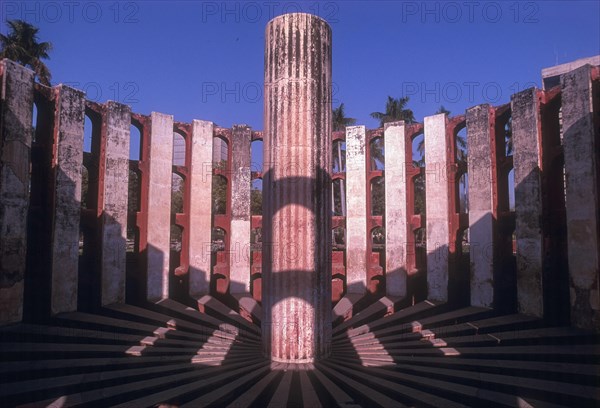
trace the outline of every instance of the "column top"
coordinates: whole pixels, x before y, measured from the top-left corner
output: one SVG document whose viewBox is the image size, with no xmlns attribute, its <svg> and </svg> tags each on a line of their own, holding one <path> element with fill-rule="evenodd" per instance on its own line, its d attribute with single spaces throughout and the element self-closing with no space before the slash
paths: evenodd
<svg viewBox="0 0 600 408">
<path fill-rule="evenodd" d="M 292 13 L 287 13 L 279 15 L 271 19 L 267 24 L 267 26 L 270 24 L 274 23 L 276 21 L 281 19 L 292 18 L 303 16 L 322 21 L 324 23 L 329 27 L 329 23 L 326 20 L 319 16 L 310 13 L 300 12 L 296 12 Z"/>
</svg>

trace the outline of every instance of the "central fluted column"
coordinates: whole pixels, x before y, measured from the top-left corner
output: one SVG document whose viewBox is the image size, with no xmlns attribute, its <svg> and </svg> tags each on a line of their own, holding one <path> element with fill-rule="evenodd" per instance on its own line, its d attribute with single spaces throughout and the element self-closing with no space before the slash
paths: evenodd
<svg viewBox="0 0 600 408">
<path fill-rule="evenodd" d="M 266 29 L 264 131 L 263 236 L 263 309 L 265 313 L 263 321 L 263 343 L 265 355 L 274 361 L 303 363 L 328 356 L 330 349 L 331 327 L 331 181 L 328 174 L 331 154 L 331 29 L 322 18 L 303 13 L 280 15 L 269 22 Z"/>
</svg>

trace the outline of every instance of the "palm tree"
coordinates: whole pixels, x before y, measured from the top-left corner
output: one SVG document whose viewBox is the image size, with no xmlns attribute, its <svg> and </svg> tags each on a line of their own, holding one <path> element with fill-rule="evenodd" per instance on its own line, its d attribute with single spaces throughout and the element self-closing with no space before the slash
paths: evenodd
<svg viewBox="0 0 600 408">
<path fill-rule="evenodd" d="M 333 131 L 340 131 L 344 130 L 346 126 L 350 126 L 356 123 L 356 118 L 350 118 L 345 116 L 344 107 L 344 103 L 341 103 L 338 108 L 333 109 L 332 113 L 333 123 Z"/>
<path fill-rule="evenodd" d="M 413 110 L 405 108 L 409 100 L 409 97 L 394 98 L 389 95 L 386 104 L 385 112 L 372 112 L 370 116 L 380 121 L 380 127 L 383 127 L 385 123 L 390 122 L 403 120 L 407 123 L 414 123 L 415 121 Z"/>
<path fill-rule="evenodd" d="M 512 127 L 512 118 L 511 116 L 505 126 L 505 155 L 510 157 L 513 153 L 513 148 Z"/>
<path fill-rule="evenodd" d="M 436 114 L 439 114 L 444 113 L 448 115 L 449 116 L 451 112 L 448 110 L 442 105 L 441 105 L 439 109 L 436 112 Z"/>
<path fill-rule="evenodd" d="M 52 44 L 48 42 L 38 42 L 37 36 L 39 29 L 36 27 L 22 20 L 8 20 L 7 25 L 9 26 L 10 32 L 6 35 L 0 34 L 0 43 L 2 48 L 0 52 L 0 58 L 7 58 L 33 69 L 40 82 L 46 86 L 50 86 L 51 75 L 49 69 L 42 61 L 42 59 L 49 59 L 48 53 L 52 48 Z"/>
<path fill-rule="evenodd" d="M 345 188 L 343 181 L 338 183 L 334 183 L 332 191 L 333 208 L 334 214 L 346 215 Z M 332 110 L 333 128 L 334 131 L 344 131 L 346 126 L 350 126 L 356 124 L 356 119 L 347 117 L 345 116 L 344 107 L 344 103 L 341 103 L 340 106 Z M 345 150 L 342 149 L 342 143 L 337 141 L 334 145 L 336 148 L 333 154 L 334 168 L 335 166 L 335 161 L 337 163 L 338 172 L 345 168 Z M 344 150 L 344 156 L 342 153 Z"/>
</svg>

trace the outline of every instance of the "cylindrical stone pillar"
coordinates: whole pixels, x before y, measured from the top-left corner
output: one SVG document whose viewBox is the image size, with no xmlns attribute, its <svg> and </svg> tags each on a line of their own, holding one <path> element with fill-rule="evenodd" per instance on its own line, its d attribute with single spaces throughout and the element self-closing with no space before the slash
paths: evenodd
<svg viewBox="0 0 600 408">
<path fill-rule="evenodd" d="M 331 29 L 322 18 L 302 13 L 293 13 L 276 17 L 268 23 L 266 30 L 265 70 L 263 220 L 263 283 L 262 294 L 264 315 L 263 324 L 263 343 L 265 355 L 275 361 L 297 363 L 308 362 L 327 356 L 330 349 L 331 325 L 331 181 L 329 176 L 331 149 Z"/>
</svg>

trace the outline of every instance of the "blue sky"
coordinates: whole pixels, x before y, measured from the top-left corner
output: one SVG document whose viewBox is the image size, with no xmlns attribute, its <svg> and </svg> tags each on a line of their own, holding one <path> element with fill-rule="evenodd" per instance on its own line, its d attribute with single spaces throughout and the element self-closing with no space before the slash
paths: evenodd
<svg viewBox="0 0 600 408">
<path fill-rule="evenodd" d="M 6 33 L 5 19 L 21 18 L 40 26 L 40 38 L 54 43 L 49 66 L 53 74 L 53 83 L 68 83 L 87 92 L 88 98 L 102 102 L 110 99 L 129 104 L 134 111 L 145 114 L 156 111 L 172 114 L 180 121 L 203 119 L 228 127 L 235 123 L 245 123 L 262 130 L 264 28 L 270 17 L 289 11 L 313 12 L 328 20 L 333 29 L 333 61 L 334 105 L 344 101 L 347 114 L 372 129 L 379 124 L 368 114 L 383 110 L 388 95 L 410 97 L 409 106 L 419 121 L 443 105 L 455 115 L 474 105 L 487 102 L 496 105 L 508 102 L 512 93 L 534 85 L 541 86 L 540 73 L 542 68 L 600 53 L 600 2 L 596 1 L 307 1 L 248 1 L 88 1 L 2 2 L 2 32 Z"/>
</svg>

